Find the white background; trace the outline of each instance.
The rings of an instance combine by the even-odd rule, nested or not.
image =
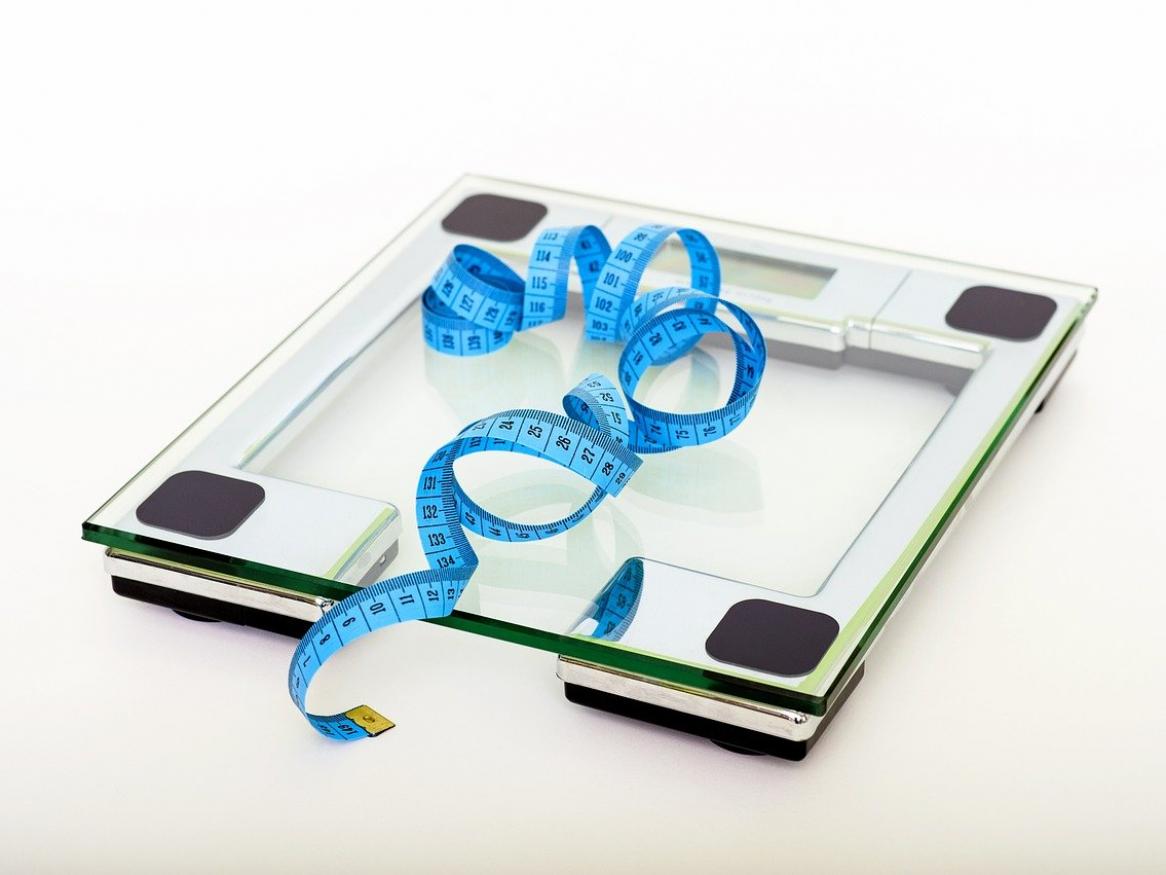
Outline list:
[[[1166,137],[1161,31],[1150,6],[897,6],[741,5],[701,4],[368,5],[6,6],[0,19],[0,345],[4,375],[0,452],[6,678],[0,714],[0,869],[379,871],[825,870],[1160,869],[1166,862],[1163,503]],[[317,738],[295,714],[283,687],[291,640],[223,625],[196,624],[111,594],[97,547],[79,541],[82,520],[460,173],[468,170],[1096,284],[1103,290],[1078,361],[942,550],[870,659],[867,678],[805,763],[732,756],[706,742],[580,709],[564,702],[551,655],[416,624],[346,652],[338,686],[385,709],[401,726],[377,742],[337,747]]]

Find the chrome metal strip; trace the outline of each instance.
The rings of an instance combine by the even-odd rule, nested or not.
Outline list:
[[[213,574],[202,570],[180,569],[152,563],[148,559],[133,557],[107,549],[104,560],[104,568],[110,575],[280,615],[313,622],[319,619],[334,602],[329,599],[276,588],[267,589],[261,584]]]
[[[703,718],[793,741],[806,741],[815,734],[823,718],[792,710],[700,690],[670,685],[613,669],[559,656],[556,675],[565,682]]]

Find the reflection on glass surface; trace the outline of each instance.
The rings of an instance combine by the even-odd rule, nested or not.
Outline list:
[[[798,596],[816,593],[952,403],[953,395],[938,383],[852,366],[829,370],[773,358],[749,420],[728,439],[649,458],[621,496],[605,501],[592,517],[563,536],[535,543],[511,544],[474,539],[482,564],[460,609],[555,632],[567,631],[630,557],[641,556]],[[615,374],[620,347],[583,341],[577,309],[564,320],[521,335],[495,355],[472,360],[443,357],[422,345],[417,307],[411,307],[354,365],[345,385],[280,452],[264,460],[261,473],[396,503],[404,517],[400,552],[384,576],[424,566],[412,509],[416,477],[430,451],[473,419],[507,408],[531,407],[558,411],[563,391],[592,370]],[[458,479],[487,509],[526,523],[551,518],[578,506],[591,490],[565,469],[521,455],[488,453],[458,460]],[[732,350],[714,342],[646,378],[637,397],[662,409],[699,410],[718,406],[727,394],[733,375]]]
[[[572,628],[572,632],[607,641],[619,641],[634,620],[643,590],[644,574],[643,560],[631,557],[619,570],[607,585],[600,591],[590,612]]]
[[[723,285],[736,288],[792,296],[808,300],[818,296],[836,272],[833,268],[718,247]],[[690,263],[682,243],[674,239],[665,244],[651,261],[649,270],[668,284],[685,285],[690,275]],[[527,268],[528,253],[499,247],[485,247],[519,273],[524,274]],[[578,280],[572,274],[573,289],[578,290]]]

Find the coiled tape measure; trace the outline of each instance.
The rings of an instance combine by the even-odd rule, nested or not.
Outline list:
[[[507,410],[475,421],[430,456],[421,472],[416,494],[416,520],[429,568],[380,581],[334,604],[297,645],[289,670],[288,682],[291,699],[320,734],[346,742],[376,736],[395,725],[366,704],[328,717],[306,711],[307,687],[323,663],[340,648],[373,631],[409,620],[449,616],[479,563],[467,534],[508,542],[539,540],[559,535],[586,519],[605,497],[618,495],[642,464],[642,455],[709,443],[727,435],[743,421],[755,400],[766,363],[765,342],[755,322],[741,307],[720,298],[720,267],[716,252],[703,233],[690,229],[650,223],[633,230],[613,252],[603,232],[593,226],[548,229],[536,241],[525,280],[492,254],[464,243],[454,247],[421,299],[425,342],[439,352],[460,356],[484,355],[504,347],[515,334],[564,317],[572,261],[582,282],[586,338],[625,344],[618,366],[619,389],[603,374],[590,375],[563,397],[564,415],[536,409]],[[453,471],[457,458],[485,451],[517,452],[557,463],[589,481],[595,489],[579,508],[553,523],[519,524],[486,511],[464,492]],[[709,332],[729,335],[736,354],[735,376],[726,404],[715,410],[696,414],[658,411],[634,399],[635,388],[649,368],[677,360]],[[632,563],[597,601],[595,638],[618,635],[629,622],[639,590],[639,563]],[[674,233],[681,239],[691,266],[691,288],[668,287],[635,297],[641,278],[653,256]],[[740,331],[721,319],[720,309],[732,316]]]

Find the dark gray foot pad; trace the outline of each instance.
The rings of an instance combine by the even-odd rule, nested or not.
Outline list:
[[[1047,296],[990,286],[977,286],[964,290],[946,314],[945,320],[949,326],[956,329],[1014,341],[1027,341],[1039,337],[1056,311],[1057,303]]]

